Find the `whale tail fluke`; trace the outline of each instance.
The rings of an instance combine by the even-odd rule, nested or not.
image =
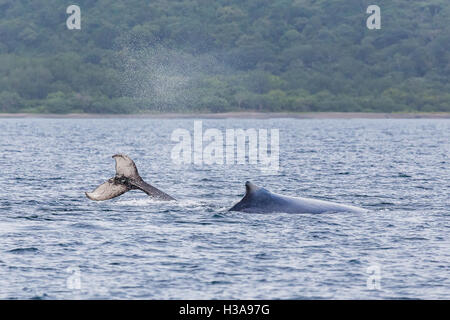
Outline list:
[[[89,193],[85,192],[86,196],[91,200],[98,201],[108,200],[119,196],[132,189],[125,184],[118,182],[117,183],[115,178],[111,178],[104,183],[97,187],[94,191]]]
[[[116,154],[111,157],[115,159],[115,163],[116,175],[118,177],[135,178],[140,178],[137,168],[133,160],[126,155],[122,154]]]
[[[119,196],[130,190],[137,189],[141,190],[154,199],[166,201],[171,200],[175,200],[174,198],[153,186],[145,182],[140,176],[133,160],[126,155],[122,154],[117,154],[112,156],[115,160],[116,175],[99,186],[93,192],[85,193],[88,198],[95,201],[99,201],[108,200]]]
[[[158,200],[162,200],[166,201],[177,200],[153,186],[147,183],[142,179],[137,179],[139,180],[131,181],[131,184],[132,188],[138,189],[144,192],[148,195]]]

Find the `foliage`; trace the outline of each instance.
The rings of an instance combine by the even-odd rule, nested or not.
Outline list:
[[[373,1],[361,0],[126,0],[77,1],[81,11],[81,30],[67,30],[66,25],[66,3],[57,0],[27,1],[0,0],[0,112],[39,112],[66,113],[70,112],[123,113],[157,111],[205,111],[218,112],[242,110],[277,111],[365,111],[388,112],[419,111],[450,111],[450,2],[446,0],[379,0],[382,26],[380,30],[368,30],[365,24],[368,16],[366,9]]]

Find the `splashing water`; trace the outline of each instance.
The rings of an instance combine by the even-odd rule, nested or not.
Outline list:
[[[122,67],[121,80],[121,85],[125,94],[132,97],[144,110],[165,111],[181,111],[194,106],[198,103],[198,97],[202,95],[202,82],[206,76],[213,76],[223,72],[224,66],[212,55],[195,55],[164,47],[160,45],[152,45],[145,47],[124,46],[117,54]]]

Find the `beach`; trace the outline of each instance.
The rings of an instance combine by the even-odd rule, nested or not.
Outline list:
[[[149,113],[127,114],[103,114],[81,113],[60,114],[32,113],[0,113],[0,118],[81,118],[79,119],[88,118],[160,118],[164,119],[177,118],[198,118],[215,119],[238,118],[259,119],[282,118],[307,119],[441,119],[446,119],[450,118],[450,112],[422,113],[380,113],[358,112],[267,112],[227,112],[225,113]]]

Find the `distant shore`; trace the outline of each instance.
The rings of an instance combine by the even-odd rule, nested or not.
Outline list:
[[[162,119],[187,118],[200,118],[215,119],[238,118],[252,118],[259,119],[282,118],[313,119],[355,119],[359,118],[368,119],[446,119],[450,118],[450,112],[424,113],[382,113],[350,112],[301,112],[303,113],[287,112],[228,112],[226,113],[153,113],[131,114],[87,114],[83,113],[71,114],[47,114],[25,113],[0,113],[0,118],[61,118],[80,119],[103,118],[158,118]]]

